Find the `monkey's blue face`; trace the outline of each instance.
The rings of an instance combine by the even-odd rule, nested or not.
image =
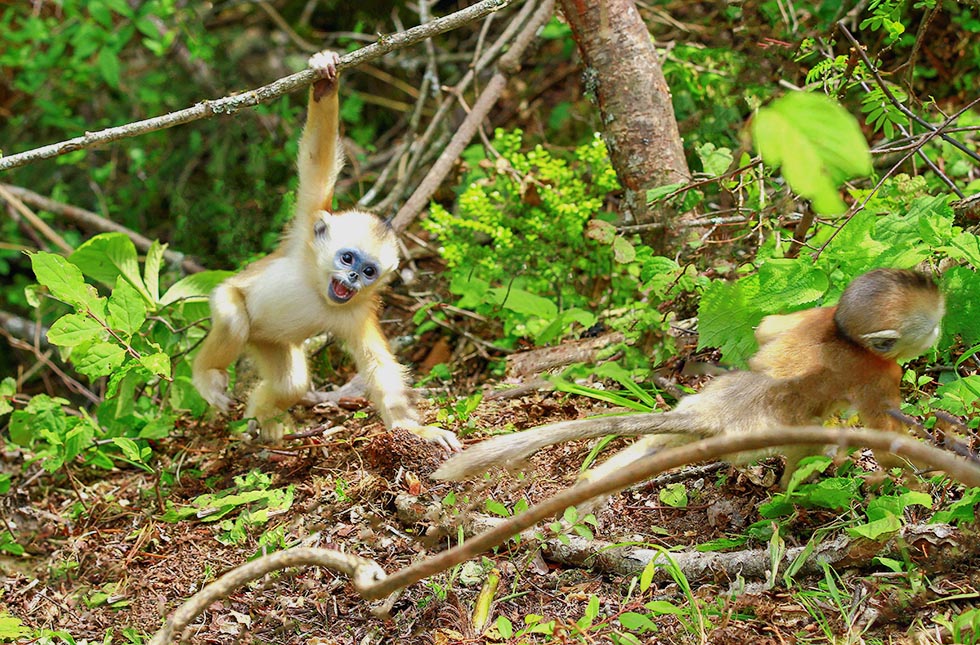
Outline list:
[[[351,300],[357,293],[361,289],[371,285],[380,277],[381,271],[376,261],[370,256],[357,249],[351,248],[342,248],[335,253],[334,262],[336,271],[333,275],[329,286],[328,293],[330,299],[337,303],[342,304]]]

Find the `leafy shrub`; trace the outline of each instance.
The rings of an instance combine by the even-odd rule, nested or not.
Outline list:
[[[439,238],[452,292],[460,297],[456,304],[503,323],[502,345],[511,346],[523,336],[543,345],[589,328],[599,322],[636,334],[650,323],[659,328],[665,324],[656,307],[668,291],[689,287],[691,283],[674,261],[653,255],[647,247],[637,246],[615,230],[613,213],[603,209],[611,194],[619,188],[605,148],[598,136],[568,155],[539,146],[522,151],[522,132],[497,130],[492,147],[501,155],[493,162],[482,157],[482,148],[471,149],[466,157],[474,168],[466,178],[455,215],[435,203],[423,226]]]
[[[7,378],[0,387],[0,414],[11,412],[10,433],[11,441],[32,451],[50,473],[78,458],[85,463],[109,469],[115,459],[144,467],[151,453],[147,440],[164,437],[172,430],[177,409],[201,414],[206,406],[193,387],[184,355],[200,336],[190,324],[207,315],[206,295],[228,273],[214,271],[194,274],[176,282],[160,295],[160,274],[165,246],[155,243],[148,252],[141,273],[134,244],[124,234],[110,233],[92,237],[67,259],[55,254],[39,252],[29,256],[40,286],[29,290],[29,298],[36,307],[46,306],[42,293],[71,308],[52,323],[46,338],[79,373],[94,383],[105,379],[105,396],[92,413],[68,413],[69,400],[37,394],[21,409],[13,410],[14,381]],[[85,277],[107,289],[109,296],[102,295]]]

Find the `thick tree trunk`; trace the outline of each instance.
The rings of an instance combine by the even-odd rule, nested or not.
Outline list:
[[[639,223],[671,218],[671,213],[649,212],[645,197],[647,190],[668,184],[688,181],[690,176],[672,106],[670,94],[653,42],[632,0],[559,0],[559,4],[570,26],[586,68],[587,83],[596,96],[604,127],[603,136],[609,150],[612,163],[626,192],[626,211]],[[662,221],[667,232],[671,230],[672,221]]]

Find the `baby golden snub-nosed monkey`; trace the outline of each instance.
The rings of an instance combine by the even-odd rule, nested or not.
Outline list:
[[[700,393],[683,398],[673,411],[561,422],[510,435],[493,437],[448,460],[432,476],[437,479],[461,480],[480,474],[493,465],[515,466],[541,447],[565,441],[610,435],[645,435],[582,477],[595,481],[665,447],[688,443],[704,437],[752,432],[775,427],[812,425],[849,406],[857,410],[864,426],[902,432],[902,425],[887,413],[901,404],[900,385],[902,371],[896,360],[915,357],[926,351],[937,339],[945,300],[931,279],[913,271],[880,269],[861,275],[849,284],[837,305],[764,318],[756,332],[760,350],[749,360],[750,371],[735,371],[714,379]],[[740,464],[770,454],[785,454],[787,462],[781,483],[786,488],[799,459],[820,450],[809,446],[784,446],[770,452],[735,456]]]
[[[346,344],[365,382],[371,399],[387,427],[402,427],[453,452],[462,448],[454,432],[421,424],[408,394],[405,369],[395,359],[378,323],[379,290],[394,273],[400,259],[394,231],[377,216],[357,210],[331,213],[333,189],[344,160],[338,138],[338,55],[324,51],[310,58],[310,67],[320,73],[310,90],[308,114],[299,147],[299,183],[295,216],[276,251],[219,285],[211,295],[212,328],[193,362],[193,382],[207,402],[225,412],[230,406],[227,369],[245,350],[255,359],[261,380],[248,399],[245,415],[257,420],[263,442],[281,441],[288,422],[286,409],[303,399],[314,400],[302,342],[314,335],[328,331]]]

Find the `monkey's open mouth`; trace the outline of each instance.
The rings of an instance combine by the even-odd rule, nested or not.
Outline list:
[[[349,287],[334,277],[330,282],[328,294],[332,300],[338,303],[344,303],[348,301],[356,295],[357,290]]]

